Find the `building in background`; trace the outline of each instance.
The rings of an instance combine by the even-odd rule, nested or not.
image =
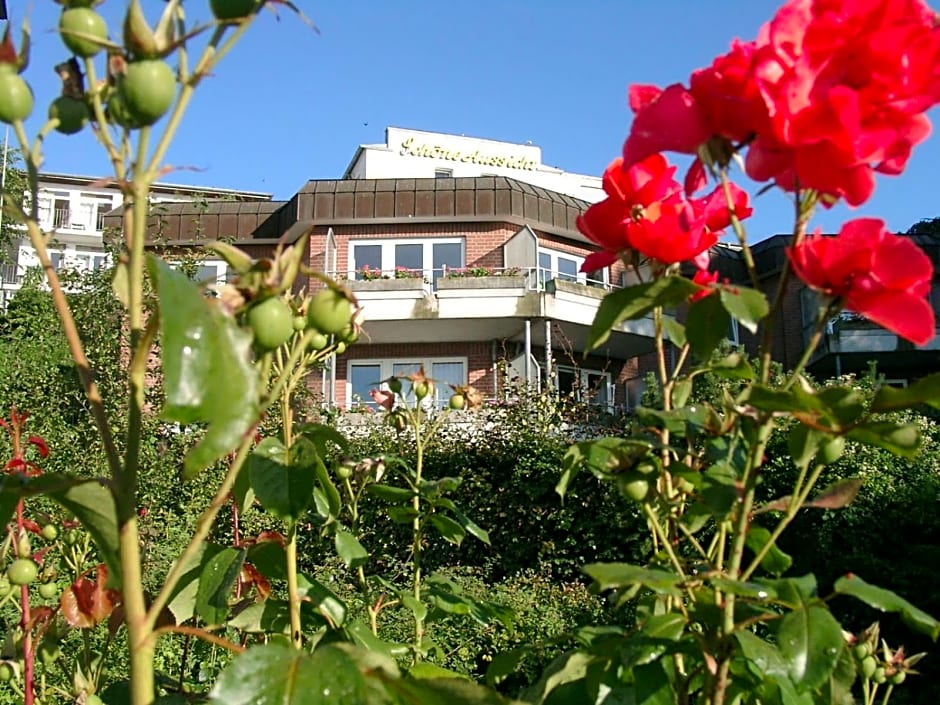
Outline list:
[[[543,164],[541,148],[530,143],[522,144],[392,127],[387,127],[385,144],[361,145],[356,151],[342,179],[458,178],[484,176],[503,176],[593,203],[604,198],[600,177],[573,173]]]
[[[50,256],[54,267],[82,271],[95,271],[108,261],[103,239],[105,215],[121,205],[123,196],[120,190],[109,182],[93,177],[41,172],[39,180],[38,207],[40,226],[44,231],[56,232],[50,244]],[[187,202],[197,209],[210,202],[271,201],[271,194],[211,187],[196,187],[157,182],[152,189],[153,210],[157,213],[166,202]],[[28,270],[40,265],[35,251],[25,236],[8,253],[9,263],[0,266],[0,306],[5,306],[6,301],[19,289]],[[207,263],[207,266],[224,266],[220,263]],[[220,277],[224,276],[223,268],[217,272]]]

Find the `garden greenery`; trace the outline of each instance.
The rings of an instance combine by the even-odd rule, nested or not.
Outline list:
[[[211,0],[212,23],[191,26],[178,0],[169,0],[152,27],[138,0],[129,2],[120,44],[86,0],[64,0],[59,28],[74,79],[50,108],[48,121],[31,140],[23,124],[34,108],[23,73],[28,62],[28,33],[15,46],[9,30],[0,49],[0,120],[11,124],[24,159],[30,199],[6,202],[36,249],[49,291],[28,287],[6,314],[4,335],[25,350],[44,334],[52,344],[35,370],[60,391],[49,403],[74,419],[72,451],[46,443],[64,429],[26,412],[41,403],[21,390],[3,423],[10,445],[0,497],[5,573],[0,598],[9,622],[0,678],[26,705],[55,699],[147,705],[196,697],[219,703],[499,703],[505,692],[527,703],[770,704],[889,702],[924,658],[898,646],[893,627],[842,622],[831,607],[848,599],[898,617],[905,627],[935,641],[940,622],[897,593],[874,584],[886,571],[850,551],[859,566],[795,562],[787,534],[827,537],[811,518],[852,507],[868,475],[891,487],[892,473],[844,473],[846,451],[867,447],[909,460],[934,439],[919,409],[940,406],[940,375],[901,388],[813,382],[803,370],[830,319],[847,308],[919,345],[933,337],[935,322],[927,297],[933,271],[926,254],[873,219],[850,220],[836,237],[807,234],[814,208],[841,198],[854,205],[869,198],[877,174],[902,172],[911,148],[927,135],[925,112],[940,96],[934,69],[940,38],[933,13],[918,0],[789,0],[752,42],[740,42],[683,86],[630,88],[635,118],[622,154],[605,173],[606,200],[587,209],[578,226],[601,248],[584,262],[590,271],[620,261],[636,271],[640,284],[611,293],[601,303],[587,343],[594,349],[624,320],[652,315],[655,326],[657,404],[640,407],[624,429],[566,444],[553,478],[536,452],[552,448],[539,415],[539,441],[523,429],[488,450],[529,456],[507,468],[476,450],[488,476],[459,462],[473,438],[448,446],[449,423],[481,412],[483,395],[471,386],[455,386],[447,409],[436,408],[435,384],[422,370],[381,381],[370,395],[392,437],[369,450],[330,424],[297,414],[306,376],[359,339],[363,314],[353,293],[306,263],[306,235],[258,262],[224,241],[208,246],[237,276],[210,298],[202,285],[146,250],[149,193],[193,93],[267,6],[296,8],[284,0]],[[93,286],[94,309],[84,311],[49,258],[49,235],[39,228],[37,189],[45,136],[91,131],[107,153],[124,192],[124,228],[111,280],[114,298]],[[742,222],[751,212],[748,196],[728,175],[740,156],[751,179],[772,182],[793,200],[796,214],[788,258],[772,301],[761,291]],[[770,356],[773,329],[792,273],[819,294],[818,316],[803,358],[793,370],[774,370]],[[734,229],[752,286],[718,283],[707,254],[728,226]],[[757,359],[719,348],[731,318],[761,337]],[[663,150],[696,155],[682,185]],[[50,299],[66,342],[32,323],[50,315]],[[721,392],[697,399],[706,375]],[[519,508],[526,506],[529,525],[520,544]],[[719,184],[707,197],[696,196],[710,178]],[[579,563],[593,594],[573,578]],[[686,324],[665,314],[687,306]],[[676,347],[678,365],[667,366],[668,344]],[[692,279],[681,274],[687,260],[699,268]],[[66,660],[60,644],[81,644]],[[301,276],[314,285],[294,294]],[[75,372],[84,395],[73,394]]]

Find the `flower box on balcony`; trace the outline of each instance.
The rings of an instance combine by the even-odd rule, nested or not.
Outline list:
[[[524,289],[526,285],[526,277],[522,275],[494,275],[490,276],[456,276],[450,277],[446,276],[437,280],[437,290],[481,290],[504,289]]]
[[[346,282],[349,289],[354,292],[385,291],[410,291],[415,290],[424,292],[425,284],[422,278],[377,278],[379,279],[359,280],[350,280]]]

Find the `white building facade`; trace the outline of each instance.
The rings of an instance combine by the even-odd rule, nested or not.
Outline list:
[[[122,192],[108,181],[93,177],[53,173],[40,173],[37,202],[40,228],[46,232],[55,232],[49,246],[53,266],[56,270],[93,271],[107,264],[108,258],[103,239],[103,216],[122,205]],[[258,192],[234,190],[215,187],[197,187],[157,182],[153,187],[151,200],[154,205],[162,202],[232,200],[270,201],[273,194]],[[0,266],[0,308],[21,286],[24,278],[29,270],[40,265],[38,258],[28,239],[24,237],[10,252],[12,263]],[[224,267],[224,263],[207,262],[206,267]],[[224,270],[219,270],[218,277],[224,277]]]
[[[531,144],[522,144],[393,127],[387,127],[385,144],[360,145],[342,178],[347,179],[424,178],[450,178],[492,176],[505,176],[593,203],[604,199],[600,177],[567,172],[542,163],[542,148]]]

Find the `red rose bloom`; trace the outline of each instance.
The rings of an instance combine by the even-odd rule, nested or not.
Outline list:
[[[899,174],[903,169],[914,145],[926,139],[931,125],[923,113],[940,100],[940,34],[934,13],[920,0],[790,0],[760,32],[754,56],[753,73],[765,101],[770,117],[770,130],[762,131],[751,147],[747,159],[748,174],[759,180],[774,178],[785,188],[813,188],[857,205],[868,199],[874,189],[874,173]]]
[[[841,299],[845,306],[917,345],[924,345],[935,336],[934,312],[927,299],[934,270],[928,256],[911,240],[888,233],[882,220],[870,218],[861,218],[847,222],[836,237],[826,237],[816,233],[787,252],[796,274],[809,286],[829,296]]]

